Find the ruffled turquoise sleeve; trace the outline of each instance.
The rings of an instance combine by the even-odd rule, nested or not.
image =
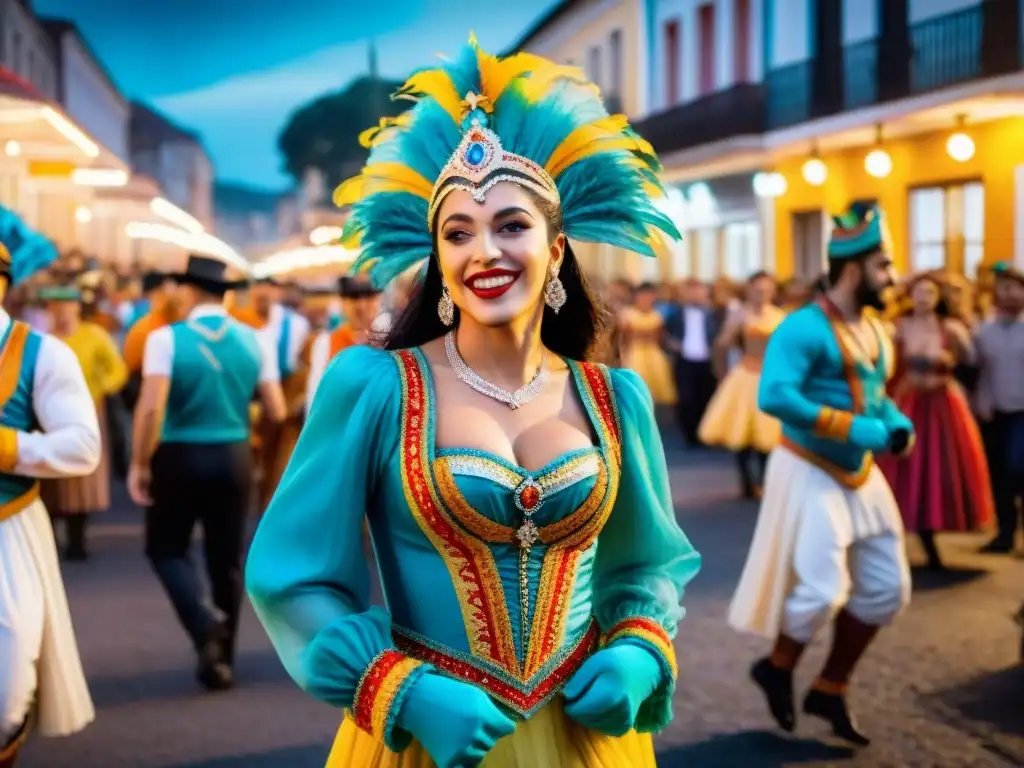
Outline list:
[[[407,746],[412,737],[394,726],[403,695],[428,668],[393,649],[388,611],[369,606],[370,582],[363,542],[364,520],[398,438],[400,390],[396,364],[387,352],[356,346],[339,354],[325,372],[292,457],[275,494],[258,527],[246,564],[246,586],[252,603],[287,671],[300,687],[324,701],[351,711],[357,725],[385,740],[394,752]]]
[[[611,380],[619,417],[621,437],[621,471],[617,499],[607,523],[599,535],[595,567],[594,592],[595,615],[602,630],[605,644],[626,642],[640,645],[655,654],[663,671],[662,683],[641,707],[636,720],[637,731],[658,731],[666,726],[672,718],[671,700],[678,672],[673,645],[677,625],[685,613],[681,603],[686,584],[698,573],[702,560],[676,521],[664,452],[651,396],[643,380],[631,370],[611,369]]]

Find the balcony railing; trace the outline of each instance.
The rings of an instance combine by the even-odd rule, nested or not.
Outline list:
[[[816,72],[819,80],[833,76],[817,69],[824,64],[813,59],[782,67],[769,73],[766,79],[767,124],[769,129],[781,128],[830,114],[929,92],[982,78],[1018,71],[1024,67],[1024,48],[1021,44],[1021,0],[984,0],[976,5],[914,24],[903,41],[878,38],[845,46],[843,51],[842,98],[826,101],[815,98],[813,87]]]
[[[636,131],[651,143],[659,153],[678,151],[713,142],[745,135],[758,135],[765,131],[765,117],[763,87],[759,84],[740,84],[684,104],[679,105],[645,119],[635,126]]]

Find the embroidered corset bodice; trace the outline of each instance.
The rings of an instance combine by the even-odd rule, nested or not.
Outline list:
[[[481,687],[514,716],[527,717],[544,705],[597,646],[624,630],[652,645],[675,675],[671,636],[680,617],[682,586],[699,570],[699,557],[675,522],[660,439],[645,384],[632,372],[570,361],[573,380],[598,439],[593,447],[564,455],[533,473],[481,450],[437,449],[434,440],[434,392],[427,359],[418,349],[388,353],[365,347],[345,349],[328,367],[288,469],[255,537],[247,568],[247,585],[255,606],[289,671],[302,686],[346,707],[378,654],[390,647],[443,673]],[[365,512],[388,610],[368,608],[368,584],[361,541]],[[661,689],[649,720],[659,728],[669,717],[670,685]],[[312,660],[322,653],[345,661],[329,681]],[[321,684],[337,694],[335,700],[322,693]]]
[[[504,693],[505,702],[527,715],[543,703],[579,660],[592,650],[597,640],[590,587],[600,532],[614,507],[620,476],[619,424],[606,373],[596,366],[571,365],[573,378],[600,444],[567,454],[532,473],[485,451],[435,448],[433,386],[428,366],[420,353],[406,351],[396,356],[402,381],[401,436],[397,459],[404,484],[384,491],[383,502],[370,519],[397,646],[438,666],[460,664],[460,678],[503,680],[516,690]],[[390,568],[382,563],[389,553],[395,558]],[[419,565],[408,568],[410,556]]]

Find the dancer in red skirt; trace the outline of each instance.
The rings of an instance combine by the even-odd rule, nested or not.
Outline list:
[[[917,276],[909,287],[911,309],[896,324],[900,361],[900,375],[892,393],[900,411],[913,421],[917,446],[905,458],[885,457],[878,460],[897,498],[907,530],[918,533],[931,569],[945,569],[935,541],[935,533],[949,531],[974,531],[989,525],[994,517],[994,505],[981,435],[961,386],[953,376],[958,363],[973,363],[974,351],[967,327],[951,315],[941,278],[931,273]]]

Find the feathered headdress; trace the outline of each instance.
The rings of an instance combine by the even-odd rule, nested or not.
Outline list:
[[[878,250],[889,249],[891,241],[890,234],[882,211],[877,205],[873,206],[855,204],[846,212],[833,218],[834,227],[828,246],[828,259],[844,259]]]
[[[455,188],[468,191],[481,201],[488,188],[501,181],[511,181],[561,206],[564,233],[571,239],[609,244],[647,255],[655,255],[662,234],[678,240],[679,234],[671,220],[654,206],[651,199],[664,193],[653,148],[629,128],[626,116],[608,114],[596,89],[577,68],[561,66],[526,52],[500,59],[481,50],[473,37],[456,59],[414,73],[394,97],[414,100],[414,106],[396,118],[386,118],[359,138],[371,151],[364,170],[334,191],[337,206],[353,206],[342,237],[344,246],[362,248],[353,269],[368,272],[377,284],[383,284],[431,254],[433,218],[445,195]]]
[[[58,258],[58,252],[54,245],[42,235],[30,229],[19,216],[4,206],[0,206],[0,274],[8,277],[13,284],[18,284],[36,272],[47,267]]]

